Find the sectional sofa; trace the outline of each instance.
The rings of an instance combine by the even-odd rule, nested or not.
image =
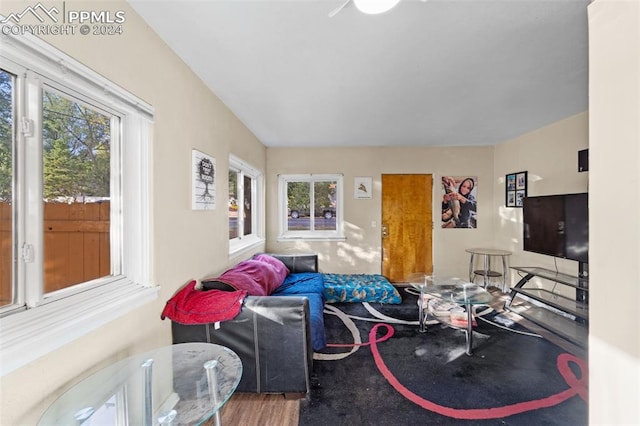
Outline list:
[[[288,397],[300,398],[308,394],[313,363],[313,352],[320,350],[326,346],[323,315],[324,299],[323,290],[323,275],[318,273],[318,260],[316,254],[260,254],[238,264],[218,276],[202,279],[202,289],[197,289],[194,282],[188,285],[168,301],[162,316],[172,320],[173,343],[198,342],[208,342],[223,345],[237,353],[243,363],[243,376],[237,388],[237,392],[266,393],[281,393]]]

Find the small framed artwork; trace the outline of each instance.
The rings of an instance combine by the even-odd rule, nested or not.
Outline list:
[[[522,207],[524,198],[527,196],[528,171],[523,171],[521,172],[506,174],[505,185],[505,199],[506,207]]]
[[[210,210],[215,209],[215,201],[216,196],[215,185],[216,170],[214,158],[193,148],[192,153],[192,210]]]
[[[372,177],[354,177],[354,199],[372,199]]]

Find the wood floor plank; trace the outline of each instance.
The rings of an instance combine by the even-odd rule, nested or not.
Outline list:
[[[282,394],[259,394],[237,393],[226,403],[222,410],[222,425],[227,426],[298,426],[299,420],[299,400],[286,400]],[[215,424],[212,419],[205,425],[212,426]]]

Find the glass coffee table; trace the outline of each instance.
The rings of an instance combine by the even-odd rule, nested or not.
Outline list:
[[[443,302],[447,302],[454,305],[464,307],[466,312],[466,327],[462,327],[452,323],[450,315],[433,315],[436,320],[449,326],[464,330],[466,335],[466,355],[472,355],[473,335],[473,320],[472,307],[475,305],[489,305],[493,300],[493,296],[483,288],[477,285],[458,278],[440,278],[424,273],[414,273],[409,276],[408,280],[411,286],[420,291],[419,303],[419,312],[420,332],[426,331],[426,327],[425,323],[427,306],[424,305],[425,295],[433,296]]]
[[[97,372],[76,384],[50,405],[37,425],[81,425],[85,426],[111,424],[116,425],[171,425],[182,424],[199,425],[213,419],[216,426],[221,423],[220,409],[233,394],[242,376],[242,363],[237,354],[224,346],[206,343],[185,343],[163,347],[121,360]]]

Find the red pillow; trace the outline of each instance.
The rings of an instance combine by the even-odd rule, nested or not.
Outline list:
[[[239,314],[244,299],[247,294],[247,291],[241,291],[229,292],[217,290],[202,291],[195,289],[196,280],[190,282],[180,290],[170,299],[167,302],[160,318],[164,320],[166,316],[173,321],[183,324],[199,324],[230,320]]]

